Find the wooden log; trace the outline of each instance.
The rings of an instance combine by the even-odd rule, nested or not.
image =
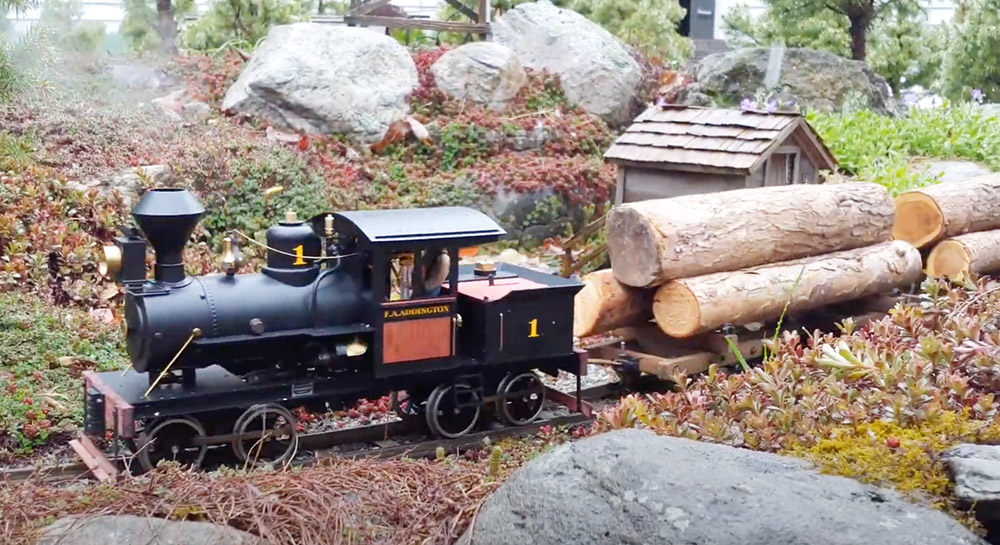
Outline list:
[[[687,337],[716,329],[726,324],[741,325],[779,318],[788,303],[788,313],[800,312],[839,302],[887,292],[894,288],[918,282],[922,274],[922,260],[919,251],[904,241],[892,241],[870,246],[732,272],[725,272],[669,281],[656,291],[653,306],[654,317],[661,330],[674,337]]]
[[[609,268],[585,275],[582,279],[584,286],[576,295],[574,301],[574,336],[581,337],[598,334],[648,321],[652,318],[652,291],[625,286],[618,282]]]
[[[776,186],[735,190],[629,203],[615,207],[606,219],[606,238],[612,267],[619,282],[636,287],[654,287],[669,280],[727,271],[872,245],[890,240],[894,216],[894,200],[882,185],[862,182],[849,182],[840,184]]]
[[[945,183],[906,192],[895,199],[896,213],[893,237],[910,243],[919,249],[925,248],[945,238],[971,232],[985,231],[1000,228],[1000,174],[990,174],[961,181]]]
[[[937,244],[927,257],[926,272],[930,276],[959,282],[972,279],[978,275],[1000,271],[1000,229],[970,233],[946,239]]]

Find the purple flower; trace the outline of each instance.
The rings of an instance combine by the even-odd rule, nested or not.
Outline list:
[[[749,98],[743,98],[740,104],[740,108],[743,110],[754,110],[756,107],[756,102]]]
[[[773,99],[772,98],[769,102],[768,100],[767,109],[768,113],[773,113],[777,112],[778,108],[778,104],[777,100]]]
[[[978,88],[971,90],[971,98],[974,102],[978,103],[982,103],[984,97],[984,93]]]

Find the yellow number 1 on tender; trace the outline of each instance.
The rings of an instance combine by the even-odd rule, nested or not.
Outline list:
[[[537,331],[538,319],[534,319],[529,322],[530,328],[529,338],[540,337]]]
[[[296,255],[296,259],[293,263],[293,265],[306,265],[304,258],[304,249],[302,244],[301,244],[293,248]]]

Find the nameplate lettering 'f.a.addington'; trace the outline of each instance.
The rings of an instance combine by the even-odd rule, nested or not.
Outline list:
[[[436,305],[432,306],[395,309],[386,309],[384,312],[384,319],[389,320],[394,319],[417,318],[448,314],[450,309],[449,305]]]

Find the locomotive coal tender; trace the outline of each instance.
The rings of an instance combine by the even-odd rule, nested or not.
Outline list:
[[[577,375],[577,401],[579,397],[579,377],[586,369],[586,353],[573,347],[572,326],[574,296],[582,287],[580,282],[511,265],[459,265],[460,250],[499,240],[506,232],[486,215],[465,207],[371,210],[320,214],[305,223],[292,212],[266,232],[266,265],[259,274],[236,274],[238,249],[225,237],[221,273],[190,277],[185,272],[182,251],[205,210],[190,192],[180,189],[157,189],[146,192],[132,212],[139,229],[130,228],[106,248],[102,270],[125,288],[126,347],[132,365],[127,371],[85,372],[85,431],[73,444],[79,453],[98,451],[92,438],[121,439],[146,471],[165,458],[197,466],[210,448],[227,447],[240,461],[280,463],[293,457],[298,439],[293,407],[313,410],[337,409],[364,399],[405,392],[406,399],[395,404],[401,414],[424,424],[436,437],[457,438],[476,428],[485,412],[495,412],[506,425],[525,425],[538,418],[547,391],[533,369],[554,376],[561,370]],[[147,279],[147,243],[156,255],[152,279]]]

